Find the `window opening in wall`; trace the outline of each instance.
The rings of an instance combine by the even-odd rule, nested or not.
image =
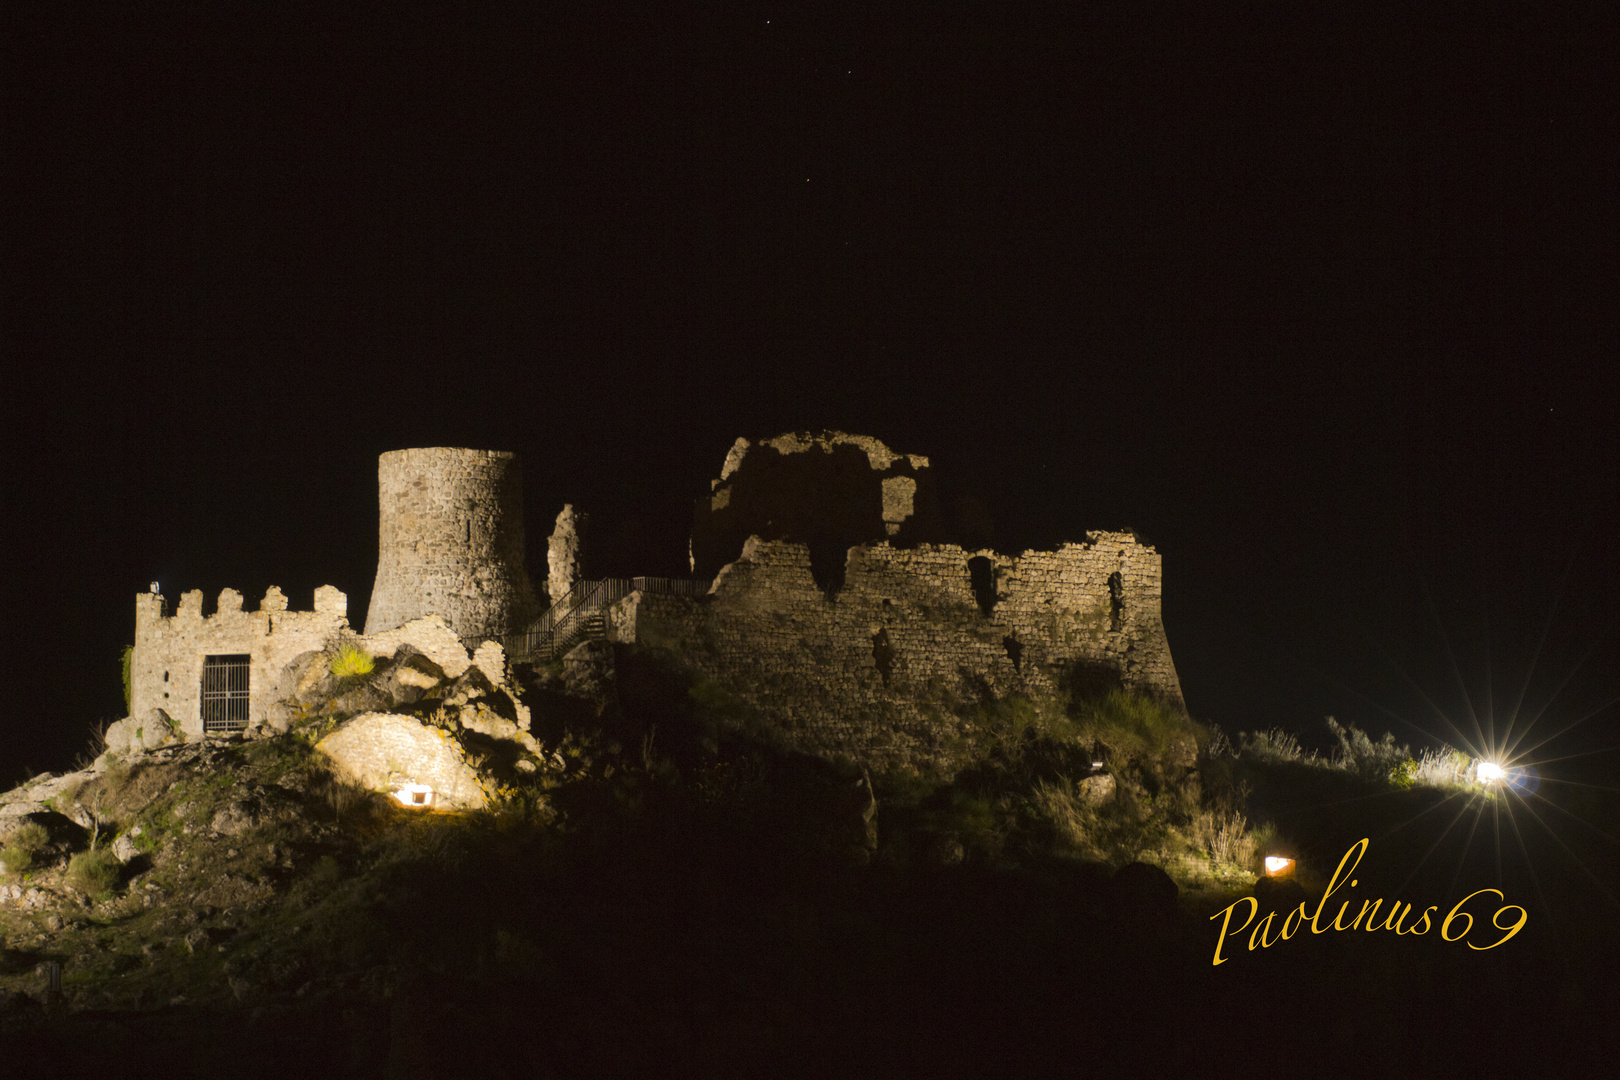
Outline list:
[[[872,637],[872,652],[875,664],[885,685],[889,683],[895,657],[895,651],[889,640],[886,627],[877,631]]]
[[[1123,595],[1122,577],[1120,573],[1116,571],[1108,578],[1108,585],[1110,597],[1110,630],[1116,632],[1122,629]]]
[[[997,600],[994,578],[994,567],[992,561],[984,556],[975,556],[967,561],[971,588],[982,614],[989,615],[994,607]]]
[[[1012,663],[1016,671],[1021,672],[1021,657],[1024,646],[1014,636],[1009,635],[1003,638],[1003,646],[1009,659]]]
[[[250,654],[226,654],[205,656],[201,678],[201,712],[204,733],[240,731],[247,727],[249,706]]]

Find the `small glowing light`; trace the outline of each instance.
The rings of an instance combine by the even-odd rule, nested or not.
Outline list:
[[[1294,859],[1277,856],[1267,856],[1264,861],[1266,875],[1274,877],[1283,875],[1291,872],[1294,866]]]
[[[424,808],[433,805],[433,789],[426,785],[411,784],[403,786],[390,794],[402,805],[413,808]]]
[[[1494,762],[1481,761],[1477,767],[1476,774],[1481,782],[1488,783],[1503,780],[1506,776],[1506,770]]]

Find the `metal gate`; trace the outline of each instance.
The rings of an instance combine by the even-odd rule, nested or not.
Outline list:
[[[240,731],[246,729],[249,713],[250,655],[244,654],[206,655],[201,676],[201,712],[204,733]]]

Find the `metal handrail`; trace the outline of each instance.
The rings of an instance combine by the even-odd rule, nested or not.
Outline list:
[[[677,595],[695,598],[705,595],[712,584],[709,579],[683,579],[641,576],[629,579],[580,580],[528,629],[504,636],[503,642],[508,654],[514,656],[543,655],[549,658],[559,655],[593,632],[605,636],[605,607],[635,591],[664,595]]]

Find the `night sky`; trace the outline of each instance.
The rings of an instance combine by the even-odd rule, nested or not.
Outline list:
[[[605,573],[684,574],[690,510],[735,438],[832,427],[930,456],[949,508],[967,521],[982,504],[1005,553],[1130,526],[1163,554],[1167,634],[1192,714],[1232,731],[1280,725],[1324,745],[1326,714],[1424,746],[1449,735],[1423,698],[1467,727],[1464,698],[1503,717],[1520,693],[1548,735],[1620,695],[1614,358],[1620,354],[1620,96],[1614,28],[1598,25],[1265,24],[805,26],[761,8],[757,16],[670,33],[632,26],[537,31],[497,20],[392,31],[14,28],[3,40],[4,401],[8,415],[0,774],[66,767],[96,721],[123,715],[118,666],[138,591],[282,587],[299,609],[331,582],[362,623],[376,564],[376,455],[395,448],[448,445],[515,450],[523,457],[530,571],[540,578],[551,521],[565,500],[596,513]],[[1541,754],[1620,746],[1620,709],[1608,707]],[[1620,755],[1606,751],[1559,766],[1612,774]]]

